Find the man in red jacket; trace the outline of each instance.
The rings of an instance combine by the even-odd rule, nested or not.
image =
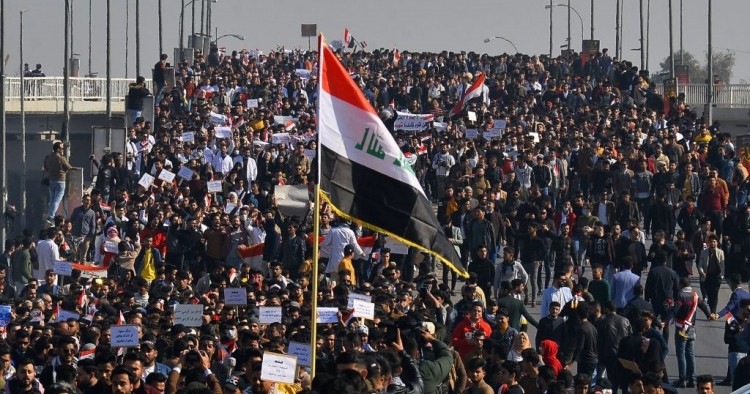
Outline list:
[[[473,338],[475,330],[481,330],[485,332],[486,337],[490,337],[492,333],[491,327],[483,318],[484,312],[484,308],[481,303],[475,303],[470,310],[469,316],[464,320],[459,323],[453,331],[452,336],[452,343],[456,350],[462,358],[468,354],[476,350],[475,342]]]
[[[727,204],[726,191],[718,185],[717,177],[709,177],[706,187],[700,197],[699,203],[699,207],[706,217],[710,219],[713,226],[716,230],[719,240],[721,240],[721,234],[723,226],[723,220],[726,214]]]

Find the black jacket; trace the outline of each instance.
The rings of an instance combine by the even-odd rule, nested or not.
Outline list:
[[[626,318],[615,313],[611,313],[603,316],[597,323],[598,343],[598,353],[600,361],[603,361],[617,357],[620,341],[627,336],[632,334],[632,329],[630,323]]]
[[[653,265],[648,274],[645,286],[645,299],[651,302],[658,309],[662,309],[665,301],[668,298],[675,300],[679,292],[679,278],[675,271],[663,264]]]

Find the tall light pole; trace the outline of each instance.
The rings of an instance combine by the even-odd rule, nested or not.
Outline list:
[[[594,38],[594,27],[595,15],[594,11],[595,9],[594,4],[594,0],[591,0],[590,5],[590,22],[591,26],[590,27],[590,39],[593,40]]]
[[[191,47],[193,46],[192,43],[192,37],[194,37],[196,32],[195,20],[196,6],[196,0],[192,1],[191,20]]]
[[[572,50],[571,31],[571,13],[572,9],[571,4],[571,0],[568,0],[567,5],[567,48],[569,51]]]
[[[552,0],[550,0],[549,5],[549,53],[550,59],[552,58],[553,54],[553,4]]]
[[[92,6],[93,0],[89,0],[89,13],[88,34],[89,38],[88,43],[88,75],[89,77],[93,76],[92,69]]]
[[[712,0],[708,0],[708,55],[708,68],[708,106],[707,110],[708,116],[708,126],[712,125],[713,121],[712,116],[713,118],[714,89],[713,61],[712,30]]]
[[[622,0],[617,0],[616,3],[616,25],[615,23],[616,35],[615,55],[618,60],[620,60],[621,59],[620,54],[620,43],[621,39],[620,34],[620,1]]]
[[[236,34],[225,34],[220,36],[219,37],[217,33],[217,37],[214,42],[215,45],[218,46],[218,43],[220,39],[227,37],[232,37],[242,41],[246,40],[244,35]]]
[[[107,146],[111,147],[111,128],[112,106],[111,102],[112,98],[111,83],[112,82],[111,75],[111,0],[106,0],[106,95],[107,139]]]
[[[163,35],[162,14],[162,0],[158,0],[158,19],[159,41],[159,56],[164,53],[163,48]]]
[[[24,59],[23,52],[24,44],[23,37],[24,29],[23,25],[24,19],[24,13],[28,10],[21,10],[19,13],[20,18],[19,31],[19,66],[21,87],[20,92],[20,105],[21,127],[21,149],[22,153],[21,168],[21,186],[20,184],[21,194],[20,208],[21,218],[21,224],[22,228],[26,228],[27,190],[27,175],[26,177],[27,165],[26,130],[25,107],[24,103],[25,99],[25,91],[26,89],[24,75]]]
[[[669,40],[670,62],[670,78],[675,78],[675,66],[674,51],[673,28],[673,13],[672,0],[668,0],[668,10],[669,14],[668,18],[669,32]]]
[[[71,51],[70,50],[70,0],[65,0],[65,9],[64,56],[64,71],[63,82],[64,98],[63,131],[63,137],[65,149],[65,156],[69,158],[71,149],[70,144],[70,123],[69,92],[70,64],[69,60]]]
[[[175,59],[175,61],[180,61],[180,62],[184,60],[184,19],[185,0],[181,0],[180,23],[179,39],[180,41],[179,45],[180,55],[180,59]]]
[[[519,52],[515,44],[510,40],[504,37],[500,36],[496,36],[494,37],[486,38],[482,41],[485,43],[488,43],[497,39],[499,39],[505,41],[511,45],[514,49],[516,54],[519,53]]]
[[[0,132],[1,136],[0,145],[0,152],[3,156],[0,160],[0,175],[2,178],[0,181],[0,220],[3,220],[0,224],[0,241],[3,247],[7,237],[5,216],[5,212],[7,197],[7,167],[6,163],[7,145],[5,101],[5,65],[4,61],[5,55],[5,0],[0,0]]]
[[[644,0],[639,0],[639,16],[640,38],[640,68],[641,70],[645,69],[645,50],[644,27],[645,29],[644,22]]]
[[[680,27],[679,25],[680,33],[680,65],[684,65],[684,60],[683,39],[683,2],[684,1],[680,0]]]
[[[581,26],[581,38],[583,41],[584,37],[584,22],[582,17],[580,13],[573,7],[563,3],[556,3],[558,4],[546,5],[545,4],[545,9],[553,7],[567,7],[569,12],[571,11],[576,14],[576,15],[579,19]],[[570,47],[567,49],[571,49]],[[570,39],[569,42],[570,44]]]
[[[200,32],[202,38],[204,36],[205,20],[205,0],[201,0],[201,21]]]
[[[135,18],[136,28],[136,78],[141,75],[140,69],[141,63],[140,58],[141,60],[140,53],[141,55],[140,48],[140,0],[135,0],[135,10],[136,14]]]

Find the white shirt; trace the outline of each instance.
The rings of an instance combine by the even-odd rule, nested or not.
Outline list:
[[[60,260],[59,249],[52,239],[48,240],[43,240],[38,242],[36,248],[39,264],[39,271],[37,274],[37,279],[44,280],[45,273],[49,269],[54,269],[54,262]]]
[[[222,157],[222,153],[218,153],[213,159],[212,164],[214,172],[223,174],[224,176],[228,175],[231,171],[233,166],[233,162],[232,157],[228,154]]]
[[[251,157],[238,156],[233,159],[233,163],[240,163],[244,165],[245,161],[247,161],[247,166],[245,176],[248,186],[252,182],[254,182],[257,177],[258,172],[257,168],[257,164],[255,160]]]
[[[325,249],[330,250],[328,264],[326,268],[326,273],[332,273],[337,272],[339,263],[344,256],[344,247],[347,245],[353,245],[355,252],[355,257],[363,255],[364,253],[358,243],[353,230],[345,226],[341,226],[332,228],[320,246]]]

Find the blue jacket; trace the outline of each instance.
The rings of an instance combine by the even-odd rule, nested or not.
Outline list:
[[[750,299],[750,293],[743,289],[739,287],[733,291],[727,304],[722,310],[718,313],[719,317],[724,317],[727,313],[731,313],[734,316],[740,316],[740,302],[744,299]]]

